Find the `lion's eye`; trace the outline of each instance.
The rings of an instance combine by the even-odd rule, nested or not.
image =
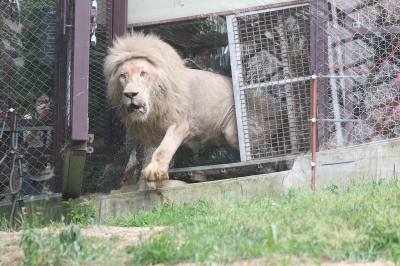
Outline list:
[[[142,71],[141,73],[140,71],[140,76],[143,77],[144,77],[146,73]]]
[[[125,74],[121,74],[120,77],[121,79],[126,80],[126,75]]]

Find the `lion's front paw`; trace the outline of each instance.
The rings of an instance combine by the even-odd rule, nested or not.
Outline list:
[[[169,178],[168,172],[166,168],[158,167],[154,163],[150,163],[142,172],[143,177],[144,177],[147,182],[158,182],[164,180],[168,180]]]

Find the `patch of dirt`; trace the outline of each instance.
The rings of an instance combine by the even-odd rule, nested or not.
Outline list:
[[[6,232],[0,231],[0,265],[15,265],[20,261],[24,259],[24,255],[22,249],[19,248],[19,244],[22,233],[23,232]]]
[[[167,227],[155,227],[151,228],[145,227],[124,227],[102,226],[89,226],[91,227],[80,228],[81,235],[91,237],[96,237],[108,239],[113,238],[116,244],[116,248],[122,248],[137,242],[141,234],[143,238],[149,237],[152,234],[163,230]],[[22,250],[19,245],[23,231],[13,232],[8,232],[0,231],[0,266],[16,265],[25,258]],[[45,228],[36,230],[44,234],[50,233],[57,234],[63,229],[55,228]]]
[[[141,234],[143,239],[148,237],[152,234],[159,232],[165,229],[167,227],[155,227],[151,228],[145,227],[126,227],[104,226],[92,226],[85,228],[81,228],[81,234],[85,236],[92,237],[100,237],[108,239],[116,237],[117,239],[117,247],[124,247],[132,244],[137,242]]]
[[[394,266],[395,264],[391,262],[383,261],[381,260],[373,262],[358,263],[354,262],[321,262],[323,263],[301,262],[300,260],[292,259],[290,265],[295,266],[307,266],[311,265],[334,266]],[[237,266],[254,266],[277,265],[283,265],[277,261],[271,261],[271,259],[259,258],[243,260],[236,261],[228,264],[216,264],[214,263],[211,265]],[[180,263],[173,266],[196,266],[199,264],[191,263]],[[153,266],[166,266],[163,264],[157,264]]]

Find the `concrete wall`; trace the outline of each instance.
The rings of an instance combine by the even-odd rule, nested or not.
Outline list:
[[[317,152],[317,174],[316,183],[317,187],[326,187],[333,183],[340,186],[347,183],[354,181],[358,182],[369,181],[380,179],[388,179],[400,176],[400,140],[394,140],[377,143],[373,143],[361,146],[328,151]],[[311,183],[311,169],[310,164],[312,155],[308,155],[297,158],[293,168],[285,179],[283,185],[284,188],[293,187],[309,187]],[[323,165],[336,162],[346,162],[329,165]]]

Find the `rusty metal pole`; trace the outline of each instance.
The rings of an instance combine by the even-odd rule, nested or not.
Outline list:
[[[315,190],[316,180],[316,162],[317,140],[317,77],[315,69],[312,73],[311,80],[311,108],[312,112],[311,123],[312,123],[311,128],[311,165],[312,169],[311,188]]]
[[[16,166],[11,163],[10,165],[10,174],[14,170],[14,174],[11,176],[9,181],[12,187],[10,188],[10,192],[17,191],[18,187],[16,175],[16,173],[15,169],[11,169],[12,168]],[[10,193],[12,194],[12,202],[14,207],[14,211],[11,213],[12,217],[10,220],[11,224],[11,227],[15,225],[17,221],[17,213],[15,209],[16,202],[19,196],[19,194]],[[14,113],[13,109],[10,109],[9,114],[9,121],[10,135],[14,134],[13,133],[14,125],[16,117]],[[12,163],[15,159],[16,153],[15,155],[15,150],[12,149],[11,154],[11,161]],[[11,141],[12,143],[13,139],[11,136]],[[10,147],[12,146],[11,144]]]

